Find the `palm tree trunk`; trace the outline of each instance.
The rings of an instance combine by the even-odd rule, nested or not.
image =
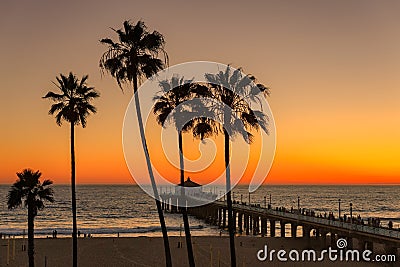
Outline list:
[[[142,144],[146,160],[148,172],[150,177],[152,187],[154,196],[156,202],[157,210],[159,218],[163,237],[165,253],[166,267],[171,267],[172,265],[171,255],[168,237],[167,230],[163,213],[161,206],[160,198],[158,192],[152,169],[151,163],[146,140],[142,118],[140,105],[139,96],[137,91],[138,87],[137,77],[134,77],[133,81],[134,89],[134,97],[137,116]]]
[[[233,212],[231,194],[231,190],[230,167],[230,163],[229,165],[230,157],[230,149],[229,136],[228,131],[224,130],[225,152],[225,156],[226,178],[226,185],[227,197],[228,219],[228,227],[230,243],[231,265],[232,267],[236,267],[236,261],[235,244],[234,240],[235,234],[235,224],[233,216]]]
[[[187,249],[189,265],[191,267],[195,267],[195,263],[194,258],[192,244],[191,239],[190,228],[186,206],[184,202],[185,198],[184,178],[184,169],[183,148],[182,131],[179,131],[178,138],[179,147],[180,167],[180,181],[182,186],[181,189],[181,203],[180,207],[182,211],[184,226]]]
[[[28,251],[29,267],[34,267],[34,211],[32,206],[35,204],[29,203],[28,204]]]
[[[71,158],[71,192],[72,206],[73,226],[73,230],[72,234],[73,242],[73,267],[77,267],[77,217],[76,212],[77,214],[76,205],[76,193],[75,184],[76,180],[75,175],[75,150],[74,146],[75,140],[74,128],[74,124],[72,121],[71,126]]]

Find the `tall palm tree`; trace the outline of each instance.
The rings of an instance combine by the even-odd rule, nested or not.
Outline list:
[[[24,169],[23,171],[17,173],[18,180],[12,185],[7,198],[8,209],[12,210],[23,205],[28,209],[28,249],[29,267],[34,267],[34,220],[39,210],[44,209],[44,201],[54,202],[53,189],[49,186],[54,183],[50,180],[44,180],[42,184],[40,181],[41,173],[38,171],[35,172],[30,169]],[[23,199],[24,203],[22,204]]]
[[[70,135],[71,141],[70,145],[71,153],[71,189],[73,224],[73,230],[72,234],[73,238],[73,266],[77,267],[77,233],[76,198],[76,188],[75,184],[76,180],[75,173],[75,127],[80,125],[84,128],[86,127],[87,117],[92,113],[96,113],[96,109],[90,102],[94,99],[100,96],[98,92],[93,89],[95,88],[87,86],[88,75],[83,76],[80,81],[71,71],[68,76],[60,74],[60,77],[56,77],[58,84],[54,83],[60,91],[59,93],[49,92],[42,98],[48,98],[55,102],[51,107],[49,111],[49,115],[55,115],[57,125],[61,126],[63,121],[70,123]]]
[[[251,130],[258,130],[261,128],[268,133],[268,117],[260,110],[253,110],[251,104],[261,104],[260,97],[264,96],[269,94],[269,89],[261,84],[254,85],[255,79],[253,76],[243,75],[240,69],[233,69],[228,65],[225,71],[220,71],[216,74],[206,74],[205,78],[210,83],[212,96],[216,101],[213,106],[215,116],[223,123],[220,131],[224,136],[225,163],[226,173],[226,186],[228,217],[228,226],[230,241],[231,266],[236,266],[236,261],[234,237],[235,233],[235,225],[232,208],[231,188],[230,159],[230,139],[236,135],[241,135],[247,143],[251,143],[253,139],[253,135],[251,134]]]
[[[108,72],[117,82],[122,91],[123,89],[122,84],[129,83],[133,85],[134,98],[142,145],[146,160],[147,167],[152,186],[154,196],[163,236],[165,253],[166,267],[172,266],[171,256],[166,226],[165,221],[157,188],[155,181],[145,135],[141,111],[139,97],[137,93],[139,84],[143,78],[149,78],[164,68],[168,61],[168,56],[164,49],[165,42],[163,35],[156,31],[150,32],[142,20],[134,24],[129,21],[124,21],[123,25],[123,29],[113,30],[118,36],[118,42],[108,38],[103,39],[99,42],[107,46],[107,50],[102,56],[99,63],[100,68]],[[161,55],[165,60],[160,59]]]
[[[191,88],[196,85],[190,80],[184,80],[184,77],[173,76],[170,80],[161,81],[159,84],[161,88],[161,94],[154,97],[156,102],[153,108],[153,111],[156,116],[157,122],[164,128],[168,122],[174,122],[178,135],[179,155],[180,163],[180,178],[181,192],[180,207],[182,212],[187,248],[189,266],[194,267],[195,264],[192,245],[191,241],[190,228],[187,211],[186,207],[183,204],[185,200],[184,175],[183,143],[182,132],[183,134],[183,128],[187,112],[185,109],[184,103],[192,98],[192,92]]]

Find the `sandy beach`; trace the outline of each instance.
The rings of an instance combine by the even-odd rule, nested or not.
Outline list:
[[[145,237],[95,238],[82,238],[78,240],[79,249],[78,254],[80,266],[164,266],[164,254],[162,238],[156,237]],[[275,258],[273,262],[268,261],[260,262],[257,258],[256,253],[267,244],[269,249],[284,250],[296,249],[300,250],[310,248],[310,244],[305,244],[301,238],[266,238],[238,236],[236,240],[236,246],[238,266],[385,266],[384,264],[360,262],[332,262],[327,259],[323,262],[280,262]],[[229,238],[216,236],[218,237],[193,237],[194,252],[197,266],[229,266]],[[49,267],[71,266],[72,261],[71,252],[72,240],[68,238],[60,238],[56,239],[35,239],[35,261],[37,266],[45,266],[45,258]],[[178,248],[178,244],[180,240],[185,244],[183,237],[170,237],[170,242],[173,261],[174,266],[188,266],[187,260],[186,247]],[[10,266],[20,267],[28,266],[27,252],[21,251],[23,239],[15,239],[15,255],[13,260],[12,249],[12,240],[10,244]],[[0,242],[0,266],[6,266],[7,240],[3,238]],[[316,249],[321,248],[317,241],[312,240],[312,247]]]

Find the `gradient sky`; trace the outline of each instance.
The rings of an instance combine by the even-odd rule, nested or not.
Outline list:
[[[214,61],[243,67],[245,72],[255,75],[259,81],[271,87],[272,94],[269,100],[275,119],[277,130],[277,148],[275,161],[266,182],[272,183],[400,183],[400,18],[398,14],[400,2],[395,0],[278,1],[177,1],[142,1],[138,4],[131,1],[15,1],[5,0],[0,2],[0,34],[1,38],[0,61],[0,183],[13,183],[16,172],[28,167],[41,170],[44,177],[53,179],[57,183],[69,183],[69,126],[57,127],[53,117],[47,115],[50,103],[40,98],[48,91],[54,89],[52,82],[58,74],[72,71],[80,76],[89,74],[88,83],[100,91],[102,97],[95,102],[99,113],[89,118],[87,128],[76,130],[77,183],[131,183],[132,181],[124,160],[121,141],[122,125],[125,110],[131,97],[131,92],[121,93],[114,81],[109,76],[101,77],[97,62],[105,49],[97,40],[106,37],[115,37],[109,27],[119,28],[124,20],[144,19],[150,29],[156,29],[164,34],[171,65],[196,60]]]

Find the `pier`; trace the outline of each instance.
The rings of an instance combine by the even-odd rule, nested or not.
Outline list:
[[[290,233],[291,237],[303,237],[305,242],[309,242],[312,235],[326,245],[330,243],[332,247],[336,247],[336,239],[343,238],[347,240],[347,248],[363,250],[368,249],[374,252],[374,244],[383,244],[386,252],[398,255],[398,250],[400,247],[400,231],[397,229],[391,229],[356,223],[352,218],[348,221],[339,220],[338,218],[321,217],[309,214],[305,215],[301,209],[289,210],[282,208],[273,208],[265,203],[264,208],[259,205],[249,205],[244,202],[233,201],[233,216],[235,224],[235,230],[238,235],[251,235],[265,237],[286,237],[286,229],[290,228]],[[226,201],[218,200],[211,203],[195,207],[189,205],[187,209],[189,214],[205,221],[210,224],[215,225],[223,229],[228,228],[228,218],[227,205]],[[170,212],[179,212],[179,208],[173,203],[177,203],[179,196],[174,194],[164,194],[160,195],[163,209]],[[358,247],[354,247],[353,242],[356,238]],[[191,199],[191,201],[200,201],[196,200]]]

